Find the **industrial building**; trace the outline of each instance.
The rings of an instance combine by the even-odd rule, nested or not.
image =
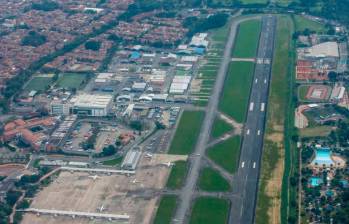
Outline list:
[[[207,33],[200,33],[192,37],[192,39],[189,45],[192,47],[202,47],[207,48],[209,43],[206,39],[207,35]]]
[[[68,115],[70,114],[70,110],[72,105],[68,103],[65,103],[60,100],[55,100],[50,103],[50,105],[49,110],[50,114],[55,115]]]
[[[112,95],[103,94],[81,94],[71,99],[72,109],[73,114],[77,114],[91,116],[107,116],[109,113],[112,107],[112,99],[113,99]]]
[[[135,170],[141,156],[141,152],[139,151],[134,150],[130,150],[126,155],[123,161],[121,166],[123,169],[130,170]]]
[[[188,89],[190,81],[191,81],[191,76],[175,76],[172,81],[169,92],[171,94],[182,94]]]
[[[304,49],[304,54],[306,57],[315,58],[321,58],[330,57],[339,58],[339,50],[338,43],[336,42],[326,42],[307,48]]]

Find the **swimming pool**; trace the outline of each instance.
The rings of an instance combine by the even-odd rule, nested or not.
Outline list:
[[[317,177],[311,177],[310,180],[310,184],[312,187],[316,187],[323,183],[323,180],[321,178]]]
[[[334,163],[332,159],[331,158],[331,150],[328,148],[320,148],[315,151],[315,157],[312,163],[312,164],[323,165],[327,166],[334,165]]]

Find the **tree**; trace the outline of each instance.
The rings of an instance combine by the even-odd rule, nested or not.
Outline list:
[[[332,71],[331,70],[328,74],[328,77],[331,82],[336,82],[337,80],[338,74],[336,72]]]
[[[21,44],[25,46],[30,46],[37,47],[45,43],[46,43],[46,36],[40,34],[35,31],[29,31],[27,35],[23,37],[22,41],[21,39]]]
[[[101,46],[101,42],[100,41],[96,41],[92,40],[91,41],[87,41],[85,44],[85,49],[94,51],[98,51],[99,50]]]

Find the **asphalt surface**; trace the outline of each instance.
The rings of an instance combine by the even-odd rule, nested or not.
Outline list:
[[[271,71],[276,23],[276,16],[262,16],[262,25],[254,76],[251,89],[247,116],[243,132],[243,138],[238,170],[233,179],[233,194],[237,196],[232,202],[229,224],[251,224],[254,222],[258,185],[258,181],[260,170],[260,165],[263,148],[263,140],[269,91],[269,86],[271,75]]]
[[[245,18],[241,19],[237,19],[232,22],[228,40],[225,47],[224,54],[217,76],[216,80],[211,97],[210,97],[205,116],[195,149],[194,155],[190,159],[191,164],[187,175],[186,181],[179,195],[179,204],[176,211],[175,215],[173,219],[173,223],[184,223],[188,221],[189,214],[189,210],[195,191],[195,187],[199,174],[202,159],[205,153],[210,136],[211,129],[216,116],[217,109],[220,96],[223,88],[226,75],[231,59],[231,51],[235,38],[238,25],[241,21],[252,19],[250,18]]]

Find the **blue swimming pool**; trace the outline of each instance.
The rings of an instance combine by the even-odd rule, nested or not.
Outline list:
[[[316,149],[315,153],[315,157],[312,163],[313,164],[329,166],[334,164],[333,160],[331,158],[331,150],[328,148],[318,148],[320,149]]]
[[[321,178],[317,177],[311,177],[310,180],[310,184],[312,187],[316,187],[323,183],[323,180]]]

